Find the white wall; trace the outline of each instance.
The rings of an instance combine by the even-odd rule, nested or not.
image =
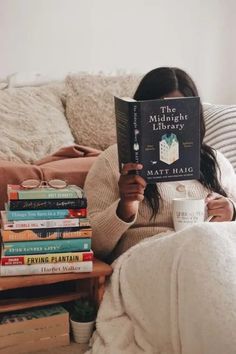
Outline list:
[[[236,58],[236,23],[235,19],[236,5],[235,0],[82,0],[0,0],[0,78],[17,71],[37,71],[59,77],[68,72],[75,72],[83,70],[96,71],[102,70],[107,72],[122,69],[144,73],[158,66],[167,65],[181,67],[190,73],[197,83],[201,94],[205,101],[221,103],[236,103],[236,72],[235,68]]]

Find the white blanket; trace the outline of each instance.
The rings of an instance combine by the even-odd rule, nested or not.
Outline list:
[[[108,285],[97,317],[96,330],[92,339],[93,345],[87,354],[207,354],[236,354],[236,222],[227,222],[225,223],[205,223],[194,226],[179,232],[159,237],[152,237],[131,248],[114,263],[114,271]]]

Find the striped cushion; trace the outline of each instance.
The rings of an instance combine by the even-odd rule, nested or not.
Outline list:
[[[206,131],[205,142],[214,148],[220,150],[229,160],[233,166],[236,172],[236,105],[222,105],[208,104],[203,104],[204,115],[206,127]]]

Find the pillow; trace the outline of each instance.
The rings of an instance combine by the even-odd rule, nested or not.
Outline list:
[[[59,86],[46,85],[39,87],[16,88],[0,91],[0,128],[1,132],[0,141],[0,159],[29,163],[33,163],[37,160],[56,151],[59,147],[73,144],[74,140],[72,135],[64,113],[64,109],[59,92]]]
[[[209,104],[205,103],[203,105],[205,122],[206,126],[206,131],[205,142],[214,148],[220,150],[229,160],[233,166],[236,172],[236,115],[236,105],[223,105]]]
[[[67,98],[66,103],[66,115],[73,134],[75,138],[76,143],[89,146],[103,150],[116,142],[116,129],[114,111],[114,95],[121,96],[133,96],[140,80],[141,76],[137,74],[111,76],[102,74],[95,75],[89,74],[76,74],[72,75],[68,75],[66,79]]]
[[[46,157],[43,160],[37,161],[35,165],[6,161],[0,160],[0,210],[4,210],[4,205],[7,200],[7,184],[18,184],[27,179],[31,179],[48,180],[56,178],[66,180],[68,184],[74,184],[83,187],[84,185],[85,179],[90,168],[100,153],[100,151],[76,145],[67,148],[61,149],[54,154]]]

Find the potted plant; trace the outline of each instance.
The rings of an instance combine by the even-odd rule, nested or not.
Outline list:
[[[86,298],[82,298],[75,301],[73,304],[70,317],[70,321],[73,335],[74,341],[78,343],[88,343],[93,331],[96,317],[97,313],[97,307],[95,303],[90,299]]]

